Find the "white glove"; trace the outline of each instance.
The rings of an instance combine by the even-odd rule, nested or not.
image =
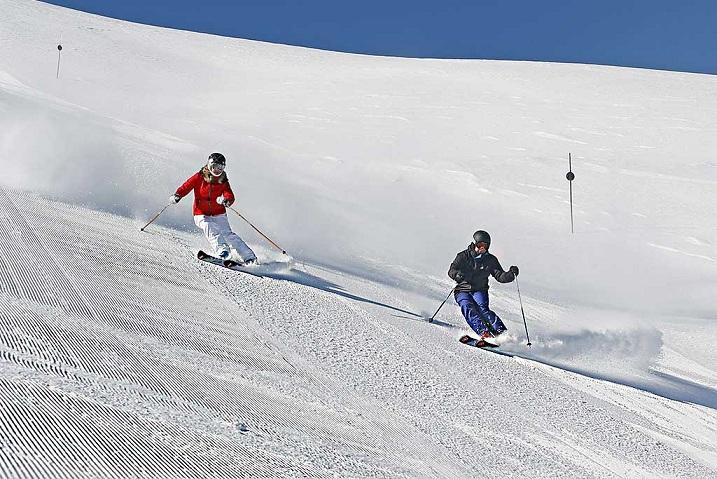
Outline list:
[[[177,203],[181,200],[181,196],[180,196],[176,193],[171,196],[170,197],[170,201],[172,204],[176,204]]]
[[[223,195],[222,195],[218,197],[217,198],[217,203],[223,206],[227,207],[231,204],[229,200],[225,199]]]

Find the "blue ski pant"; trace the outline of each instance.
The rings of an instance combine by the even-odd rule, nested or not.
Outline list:
[[[456,292],[455,297],[456,301],[459,305],[464,316],[469,326],[479,335],[491,328],[495,334],[499,334],[508,329],[507,328],[497,314],[489,309],[489,297],[487,291],[477,291],[475,292]]]

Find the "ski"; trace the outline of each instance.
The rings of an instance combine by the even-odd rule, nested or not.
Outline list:
[[[481,339],[474,338],[468,335],[465,335],[458,339],[463,344],[470,346],[480,348],[497,348],[498,345],[488,341]]]
[[[259,272],[253,271],[246,267],[245,263],[238,262],[231,260],[222,260],[222,259],[207,253],[202,250],[198,250],[196,255],[197,259],[222,267],[235,271],[246,273],[258,277],[264,277]]]
[[[488,352],[512,358],[519,358],[529,360],[533,360],[533,359],[526,357],[521,356],[517,354],[502,350],[499,349],[499,345],[485,341],[486,340],[480,339],[480,340],[467,335],[462,336],[459,340],[461,343],[481,349]]]

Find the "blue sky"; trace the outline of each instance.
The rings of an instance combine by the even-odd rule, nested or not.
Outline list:
[[[591,63],[717,74],[717,0],[440,0],[434,1],[382,0],[345,1],[305,0],[209,0],[198,2],[179,0],[55,0],[47,2],[102,15],[142,23],[251,39],[340,51],[395,56],[529,60]]]

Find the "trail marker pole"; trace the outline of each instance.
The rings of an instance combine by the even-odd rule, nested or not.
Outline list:
[[[62,47],[62,37],[61,35],[60,40],[60,41],[57,46],[58,54],[57,71],[56,75],[56,79],[59,79],[60,64]]]
[[[575,176],[572,170],[572,166],[571,153],[569,153],[569,170],[567,174],[566,173],[566,178],[569,182],[570,206],[571,229],[571,233],[575,234],[574,233],[574,227],[573,204],[573,192],[572,183],[575,178]]]

